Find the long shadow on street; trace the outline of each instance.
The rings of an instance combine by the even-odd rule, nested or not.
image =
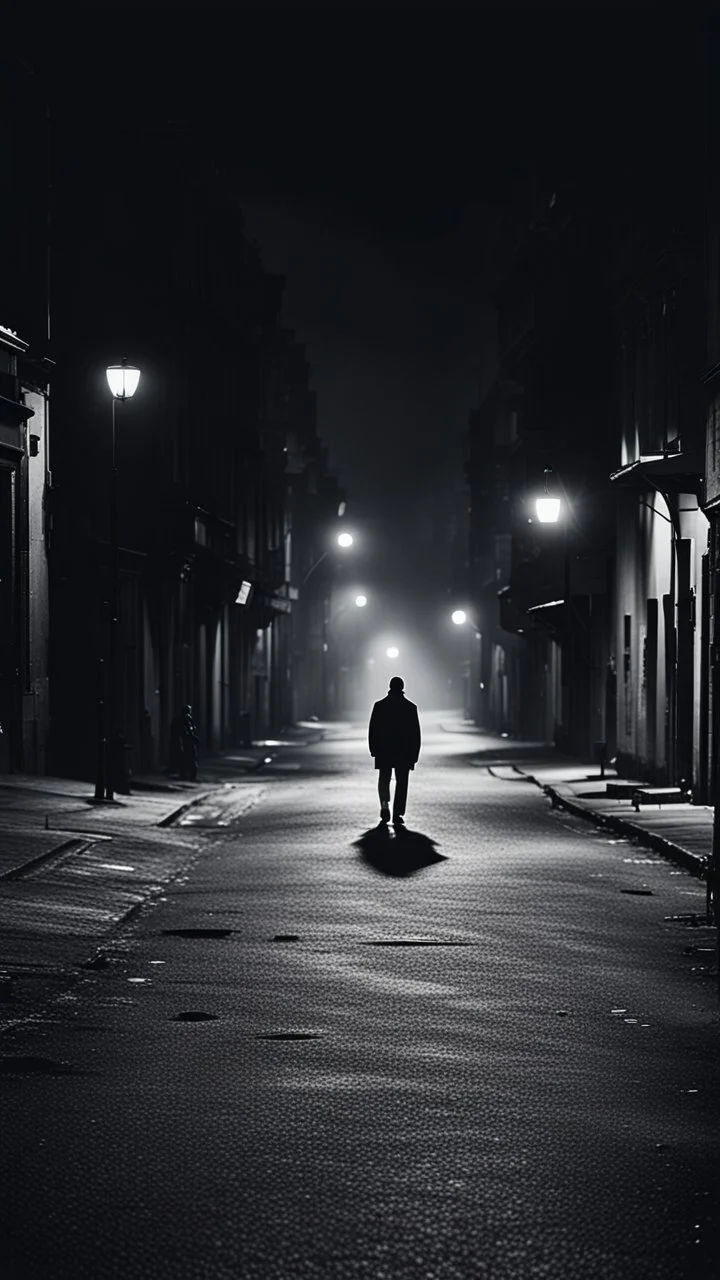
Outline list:
[[[369,829],[357,841],[353,842],[353,847],[360,849],[363,860],[376,871],[384,875],[394,877],[407,877],[423,869],[446,860],[446,856],[437,852],[435,841],[422,833],[402,827],[393,835],[386,824],[380,823],[377,827]]]

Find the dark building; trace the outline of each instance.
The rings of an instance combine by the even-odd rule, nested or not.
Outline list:
[[[53,494],[53,768],[90,776],[101,755],[97,733],[115,693],[117,750],[137,772],[168,763],[170,724],[181,705],[192,704],[203,750],[211,751],[277,731],[292,720],[292,574],[286,443],[298,419],[310,440],[315,421],[297,397],[280,318],[283,281],[264,271],[256,247],[247,241],[232,185],[188,135],[168,130],[126,129],[125,144],[132,150],[133,178],[125,184],[93,161],[92,130],[83,122],[84,147],[70,118],[63,120],[55,151],[55,318],[58,373],[55,388],[57,447]],[[104,369],[124,358],[142,370],[136,397],[115,407],[119,608],[113,609],[112,462],[112,404]]]
[[[0,771],[44,771],[49,734],[49,687],[48,554],[51,518],[48,503],[50,467],[48,401],[52,362],[49,358],[49,199],[47,166],[48,116],[42,79],[6,45],[0,58],[3,143],[0,164],[0,760]]]
[[[685,787],[701,800],[708,796],[712,560],[706,547],[713,497],[703,490],[705,419],[700,374],[705,362],[712,438],[714,299],[708,298],[708,352],[703,352],[703,279],[713,279],[713,177],[709,174],[710,212],[706,217],[701,150],[703,111],[715,119],[711,96],[702,102],[703,23],[692,16],[634,36],[651,40],[652,57],[637,59],[637,40],[619,57],[612,115],[600,114],[595,132],[583,117],[582,148],[536,150],[525,199],[507,198],[498,250],[498,347],[467,439],[472,511],[471,569],[482,648],[475,717],[492,728],[548,741],[588,759],[599,742],[627,776]],[[545,490],[562,504],[557,524],[539,524],[532,500]],[[710,228],[707,266],[703,262],[703,221]]]
[[[609,410],[606,266],[598,232],[598,212],[581,190],[546,179],[517,190],[502,222],[497,251],[497,343],[479,410],[471,419],[467,449],[471,512],[470,549],[471,592],[481,650],[472,688],[476,719],[498,732],[550,742],[585,755],[606,732],[607,613],[612,544],[609,476],[613,456]],[[555,525],[538,522],[535,500],[546,493],[560,500],[560,517]]]

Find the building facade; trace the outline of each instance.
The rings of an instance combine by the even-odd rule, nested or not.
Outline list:
[[[9,328],[0,326],[0,772],[17,771],[44,772],[49,734],[49,647],[48,572],[49,514],[47,502],[49,469],[48,410],[50,361],[36,362],[29,358],[28,344]]]
[[[473,683],[474,717],[493,731],[556,745],[568,751],[589,756],[607,733],[608,613],[612,555],[612,522],[608,514],[612,454],[607,385],[603,381],[609,347],[605,330],[604,263],[596,234],[598,212],[579,192],[536,179],[516,192],[501,225],[496,286],[497,342],[485,380],[485,394],[469,425],[466,467],[470,490],[470,587],[478,634],[477,675]],[[554,526],[538,522],[535,500],[547,493],[559,499],[560,517]]]
[[[114,700],[117,733],[111,750],[136,774],[169,766],[171,723],[183,705],[192,705],[202,751],[211,752],[279,732],[295,715],[294,650],[305,645],[292,620],[299,603],[292,523],[304,521],[301,495],[291,495],[290,462],[301,478],[307,470],[331,481],[317,441],[308,367],[301,347],[280,323],[283,281],[264,270],[256,247],[248,242],[231,184],[183,140],[153,134],[135,139],[136,180],[121,192],[96,173],[79,227],[75,191],[83,180],[65,153],[57,186],[56,236],[65,249],[56,276],[56,413],[59,442],[53,488],[53,768],[91,777],[100,757],[104,706]],[[113,532],[109,518],[113,477],[111,451],[113,411],[104,369],[125,357],[142,371],[136,397],[115,406],[119,609],[112,611]]]

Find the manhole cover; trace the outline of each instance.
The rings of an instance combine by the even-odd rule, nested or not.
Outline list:
[[[179,1012],[173,1020],[181,1022],[203,1022],[217,1020],[219,1016],[205,1011],[190,1011]]]
[[[620,890],[620,892],[627,895],[640,896],[653,896],[653,891],[645,888],[624,888]]]
[[[460,947],[473,945],[472,943],[459,941],[410,939],[402,938],[389,939],[368,940],[362,945],[375,946],[400,947]]]
[[[285,1032],[277,1032],[275,1033],[259,1033],[255,1038],[266,1040],[289,1041],[316,1040],[320,1038],[319,1033]]]
[[[162,931],[163,935],[191,938],[225,938],[231,936],[232,929],[204,928],[178,928],[176,929],[166,929]]]

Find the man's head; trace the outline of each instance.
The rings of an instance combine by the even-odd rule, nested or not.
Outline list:
[[[398,694],[402,694],[404,689],[404,682],[402,678],[398,676],[395,676],[391,678],[389,685],[389,691]]]

